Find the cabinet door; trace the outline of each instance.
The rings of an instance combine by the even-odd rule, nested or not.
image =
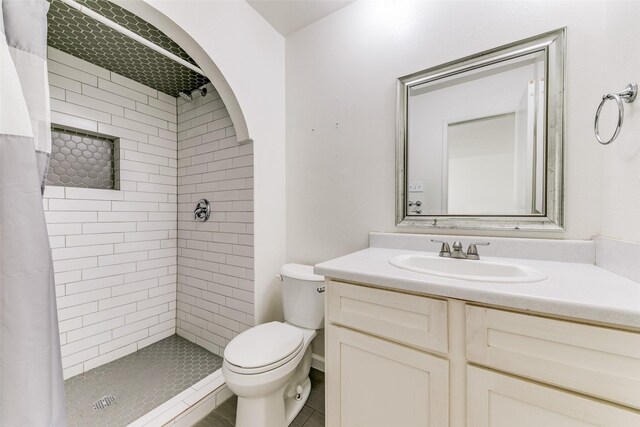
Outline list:
[[[543,426],[564,427],[591,427],[595,426],[618,427],[640,426],[640,413],[636,411],[535,383],[468,365],[467,372],[467,427],[539,427]]]
[[[327,412],[327,425],[334,427],[421,427],[425,426],[438,427],[448,426],[448,361],[402,345],[333,325],[327,325],[327,388],[326,392]]]

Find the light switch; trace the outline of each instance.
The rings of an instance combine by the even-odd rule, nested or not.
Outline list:
[[[409,183],[408,190],[410,192],[422,192],[423,190],[423,182],[421,181],[414,181]]]

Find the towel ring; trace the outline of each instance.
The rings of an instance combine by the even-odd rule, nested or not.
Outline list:
[[[604,95],[596,112],[594,124],[594,133],[599,143],[603,145],[607,145],[614,141],[618,136],[622,128],[624,117],[624,106],[623,102],[630,103],[634,101],[638,93],[638,87],[637,83],[633,82],[628,84],[624,91],[617,93],[612,93]],[[618,119],[615,131],[611,138],[606,141],[601,137],[599,129],[599,122],[601,111],[607,100],[615,100],[618,108]]]

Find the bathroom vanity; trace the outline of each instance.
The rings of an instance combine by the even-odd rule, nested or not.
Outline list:
[[[326,276],[326,394],[327,426],[505,426],[640,426],[640,284],[585,262],[557,262],[537,260],[486,258],[491,261],[539,270],[547,277],[533,282],[518,283],[455,279],[409,271],[390,264],[389,259],[402,254],[426,254],[409,250],[373,247],[318,265],[315,272]],[[451,260],[462,263],[478,262],[467,260]]]

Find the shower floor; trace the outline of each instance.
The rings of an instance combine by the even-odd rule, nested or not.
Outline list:
[[[214,372],[221,368],[223,359],[203,348],[177,335],[173,335],[136,352],[66,380],[65,389],[69,426],[96,426],[125,426]],[[101,409],[94,409],[94,403],[109,396],[114,396],[116,402]]]

